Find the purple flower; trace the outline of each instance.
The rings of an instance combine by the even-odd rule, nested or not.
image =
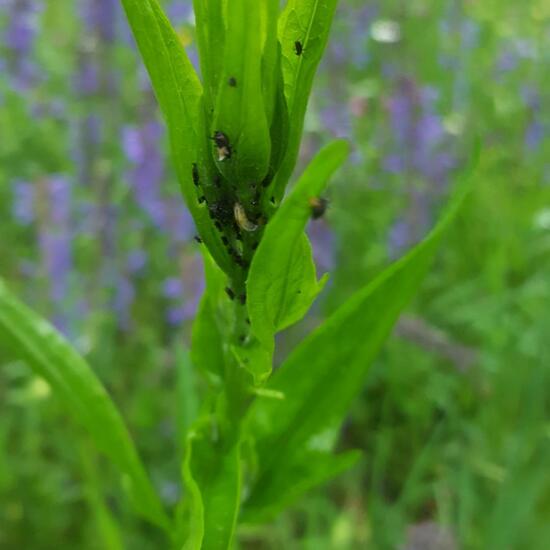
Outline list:
[[[122,275],[117,278],[115,294],[113,306],[118,318],[119,325],[121,329],[126,330],[130,329],[131,325],[131,307],[135,298],[135,290],[131,281],[125,276]]]
[[[70,221],[71,207],[71,189],[69,181],[65,176],[59,174],[51,176],[48,182],[48,187],[50,202],[51,221],[55,226],[59,226],[62,230],[66,229]]]
[[[12,213],[15,219],[22,225],[29,225],[34,222],[35,216],[34,207],[35,191],[34,187],[31,183],[24,181],[15,181],[12,187],[14,197],[12,207]]]
[[[543,124],[537,120],[533,120],[528,126],[525,135],[524,142],[527,149],[532,150],[537,149],[542,142],[544,138],[545,134],[545,130]]]
[[[163,293],[166,298],[172,299],[176,299],[182,296],[183,289],[183,285],[182,280],[176,277],[172,277],[165,280],[163,286]]]
[[[130,252],[127,259],[127,265],[128,269],[131,274],[136,274],[142,271],[147,264],[148,256],[147,252],[141,249],[137,249]]]
[[[314,260],[319,272],[326,272],[333,269],[335,262],[335,258],[334,235],[330,227],[324,220],[320,219],[309,224],[307,232],[312,244]]]
[[[72,250],[71,235],[67,232],[52,232],[44,229],[40,234],[39,239],[39,244],[41,252],[43,266],[48,277],[50,285],[50,295],[54,303],[61,307],[60,303],[63,302],[68,292],[68,279],[70,271],[72,267]]]
[[[146,121],[141,127],[127,127],[123,129],[122,136],[123,148],[132,167],[128,175],[137,203],[148,215],[153,223],[158,227],[164,227],[166,219],[166,212],[165,205],[160,192],[160,187],[164,177],[165,168],[163,155],[160,149],[159,144],[163,134],[163,128],[157,120]]]
[[[170,19],[175,26],[179,25],[185,22],[192,14],[191,6],[190,3],[184,0],[173,0],[169,5],[167,9],[167,13]]]
[[[13,8],[8,18],[9,24],[5,33],[5,42],[7,47],[15,51],[21,56],[28,56],[33,48],[34,40],[38,27],[39,4],[32,0],[21,0],[12,4]]]
[[[339,105],[335,104],[327,108],[323,109],[320,116],[325,126],[337,137],[350,137],[352,129],[350,116],[346,104],[341,104]]]

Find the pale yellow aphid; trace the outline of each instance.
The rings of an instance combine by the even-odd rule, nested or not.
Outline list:
[[[234,214],[235,220],[240,228],[245,231],[250,232],[254,231],[259,227],[248,219],[245,211],[241,204],[237,202],[234,206]]]

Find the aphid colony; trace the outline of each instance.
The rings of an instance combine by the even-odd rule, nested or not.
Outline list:
[[[243,269],[248,269],[251,258],[259,243],[260,234],[259,229],[268,221],[260,209],[261,190],[268,187],[271,181],[271,175],[267,176],[262,182],[250,184],[237,192],[236,186],[217,173],[206,182],[202,182],[200,170],[196,162],[191,165],[191,175],[193,183],[197,189],[197,200],[199,204],[206,204],[208,213],[220,235],[221,242],[234,262]],[[216,130],[210,139],[214,142],[215,149],[218,162],[225,162],[232,158],[234,150],[228,137],[223,131]],[[314,197],[309,199],[308,204],[312,219],[317,219],[323,216],[329,202],[323,197]],[[296,41],[295,48],[297,55],[301,54],[303,50],[301,43]],[[233,289],[227,288],[226,292],[232,300],[236,297]],[[246,295],[238,295],[239,301],[244,304],[246,300]],[[237,86],[235,78],[230,78],[228,84],[232,86]],[[276,204],[275,197],[271,196],[269,201],[272,205]],[[196,239],[200,244],[203,240],[197,235]]]
[[[201,181],[201,171],[196,162],[191,165],[191,175],[193,183],[197,189],[197,200],[199,204],[206,204],[209,215],[215,227],[220,233],[220,240],[235,263],[243,269],[248,268],[253,251],[257,248],[259,236],[254,233],[265,223],[265,218],[259,213],[259,185],[253,183],[249,185],[248,192],[244,191],[244,196],[239,199],[236,187],[223,177],[220,173],[216,173],[209,181]],[[228,137],[223,131],[215,131],[211,139],[214,143],[217,158],[218,162],[223,162],[231,158],[233,149]]]

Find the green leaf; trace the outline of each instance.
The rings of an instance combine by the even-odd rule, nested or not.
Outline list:
[[[208,131],[205,126],[203,107],[203,90],[197,75],[180,42],[179,38],[160,7],[157,0],[121,0],[140,51],[150,76],[155,93],[168,126],[172,156],[184,198],[193,217],[199,233],[220,267],[228,273],[232,272],[233,266],[219,235],[211,221],[206,203],[199,204],[197,193],[192,176],[193,164],[198,164],[202,176],[206,179],[212,171],[207,161],[210,157],[205,151]]]
[[[305,114],[315,72],[325,49],[337,0],[289,0],[279,19],[278,32],[282,58],[282,71],[284,83],[284,94],[288,110],[289,126],[288,142],[283,160],[272,186],[272,194],[279,200],[283,196],[286,185],[296,163],[301,139]],[[295,42],[301,42],[303,49],[302,55],[296,55]]]
[[[182,344],[177,344],[175,351],[176,356],[177,390],[177,412],[178,442],[183,455],[183,448],[190,428],[197,418],[199,409],[199,401],[193,363],[192,363],[189,350]]]
[[[232,157],[219,162],[214,144],[212,147],[218,166],[229,179],[248,189],[251,183],[260,183],[268,171],[271,147],[269,128],[264,103],[261,66],[262,54],[262,42],[259,35],[265,4],[256,0],[227,0],[227,39],[225,43],[223,76],[219,84],[211,132],[220,131],[226,134],[233,148]],[[235,85],[230,84],[230,79],[234,79]]]
[[[225,360],[223,341],[231,327],[233,323],[232,314],[225,288],[227,284],[227,277],[217,266],[208,252],[203,250],[203,260],[206,283],[206,287],[200,302],[199,309],[193,323],[191,355],[193,364],[208,377],[213,384],[217,384],[224,378]]]
[[[122,541],[121,533],[114,517],[105,500],[101,479],[97,466],[95,462],[96,455],[89,444],[83,442],[80,446],[80,455],[84,477],[83,491],[96,524],[96,536],[101,541],[100,546],[106,550],[123,550],[124,547]]]
[[[218,85],[222,76],[223,64],[223,54],[225,46],[225,37],[226,31],[223,13],[224,9],[224,0],[193,0],[195,23],[201,68],[205,92],[207,111],[213,106],[213,99],[216,95]]]
[[[240,506],[241,484],[240,459],[240,443],[233,442],[229,447],[223,444],[214,431],[209,419],[203,419],[189,436],[183,471],[183,478],[189,492],[191,517],[188,541],[184,547],[187,550],[226,550],[231,547]]]
[[[284,394],[285,400],[257,399],[249,412],[251,435],[257,438],[260,473],[250,498],[254,500],[256,494],[288,461],[292,461],[297,449],[301,449],[327,426],[341,422],[354,398],[360,392],[371,363],[381,348],[398,316],[417,290],[434,256],[444,231],[454,219],[469,187],[461,184],[447,212],[427,237],[403,258],[387,269],[368,285],[354,295],[294,350],[273,377],[267,388]]]
[[[30,310],[10,293],[4,283],[0,280],[0,344],[10,350],[19,358],[26,361],[35,372],[46,380],[62,400],[70,413],[88,430],[97,446],[120,470],[136,509],[145,517],[162,528],[169,529],[170,522],[154,489],[150,482],[129,434],[119,413],[106,391],[91,369],[83,359],[48,322]]]
[[[241,523],[267,523],[313,488],[324,483],[337,476],[354,466],[362,455],[359,451],[351,451],[335,456],[325,452],[313,451],[307,451],[294,462],[285,462],[283,466],[273,471],[273,476],[264,479],[265,483],[257,487],[251,498],[246,501],[241,516]]]
[[[336,141],[321,150],[306,169],[296,184],[290,195],[283,203],[268,225],[251,265],[247,285],[247,304],[253,333],[267,349],[272,350],[274,334],[302,318],[325,283],[326,277],[318,284],[310,245],[304,231],[311,214],[310,199],[320,195],[334,172],[344,161],[348,154],[348,144],[344,141]]]

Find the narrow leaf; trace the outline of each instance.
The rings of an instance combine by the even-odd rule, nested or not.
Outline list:
[[[342,421],[352,401],[360,391],[371,363],[382,346],[399,314],[417,290],[434,256],[443,233],[455,217],[462,203],[468,187],[461,185],[447,212],[429,235],[406,256],[387,269],[372,282],[353,296],[295,349],[277,372],[268,387],[285,395],[285,400],[256,400],[250,412],[252,434],[258,438],[260,472],[252,498],[287,461],[292,461],[292,455],[306,444],[326,426]]]
[[[277,199],[281,198],[288,180],[294,168],[298,154],[302,133],[305,114],[315,72],[325,49],[337,0],[289,0],[279,19],[278,32],[281,48],[284,91],[290,125],[286,153],[273,184],[273,194]],[[297,42],[302,50],[300,56],[296,53]]]
[[[309,451],[302,455],[293,463],[286,462],[273,472],[273,476],[265,480],[265,483],[254,492],[251,498],[247,500],[241,516],[242,523],[267,523],[313,488],[325,483],[354,466],[362,455],[359,451],[350,451],[336,456],[323,452]]]
[[[261,28],[261,14],[264,8],[262,3],[255,0],[227,0],[227,37],[224,54],[224,69],[217,96],[213,121],[212,132],[220,131],[228,136],[233,150],[230,158],[220,159],[214,146],[213,150],[219,167],[227,177],[247,187],[252,183],[259,183],[266,174],[269,166],[270,150],[269,128],[265,110],[262,86],[261,57],[262,42],[258,35]]]
[[[348,144],[343,141],[336,141],[323,149],[313,160],[301,176],[290,195],[283,203],[271,221],[267,225],[264,235],[252,262],[247,283],[248,309],[253,332],[267,349],[273,349],[273,334],[302,318],[324,284],[324,280],[319,284],[317,280],[309,242],[304,234],[305,227],[311,215],[310,199],[315,198],[321,194],[332,174],[344,161],[348,153]]]
[[[212,170],[208,169],[204,148],[207,140],[203,108],[202,87],[196,73],[181,44],[177,35],[159,5],[158,0],[121,0],[140,51],[150,76],[155,93],[168,126],[172,156],[184,198],[196,224],[199,233],[219,265],[229,274],[233,268],[231,262],[218,233],[212,224],[207,206],[198,202],[197,190],[193,182],[193,165],[197,163],[202,174],[209,174]]]
[[[156,493],[150,482],[129,434],[118,411],[102,385],[85,361],[49,323],[30,310],[10,293],[4,283],[0,280],[0,345],[9,349],[19,358],[26,361],[34,371],[45,379],[64,402],[69,412],[88,430],[97,446],[118,468],[122,473],[135,507],[143,516],[159,526],[169,529],[169,522]]]
[[[208,419],[203,419],[189,437],[183,473],[183,477],[190,494],[191,517],[190,522],[190,537],[184,549],[225,550],[231,547],[240,506],[241,481],[240,466],[240,443],[234,443],[229,447],[223,445],[213,432]]]

